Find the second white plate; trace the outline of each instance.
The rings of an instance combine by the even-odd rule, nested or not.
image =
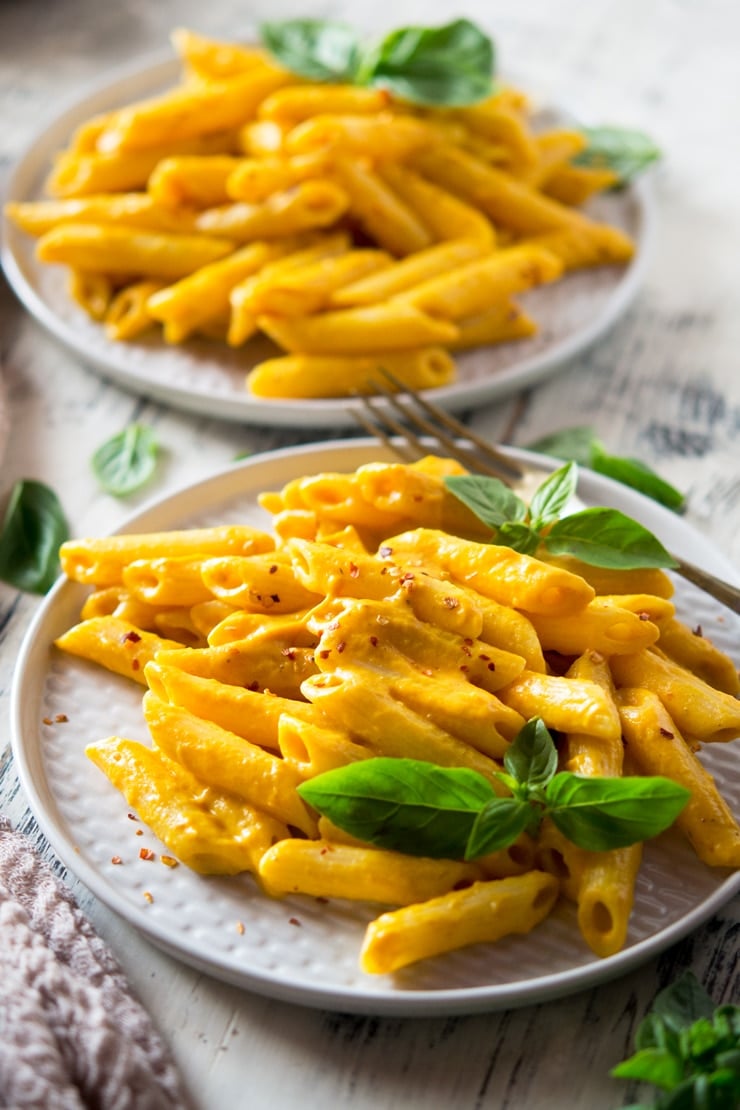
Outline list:
[[[29,311],[59,341],[92,368],[124,388],[199,414],[246,423],[306,428],[354,426],[344,400],[271,400],[252,397],[245,391],[245,376],[256,358],[252,348],[231,351],[225,344],[195,339],[173,348],[154,336],[128,343],[115,343],[68,297],[63,269],[41,265],[34,257],[34,241],[4,220],[2,260],[10,284]],[[434,391],[435,400],[452,411],[504,397],[552,374],[602,336],[626,310],[640,285],[646,262],[651,223],[651,201],[646,180],[632,187],[594,199],[587,211],[595,217],[625,229],[637,243],[636,256],[628,267],[608,267],[571,274],[556,284],[526,293],[521,302],[540,325],[539,334],[530,339],[468,352],[458,358],[459,376],[455,383]],[[120,76],[81,98],[39,134],[20,161],[9,181],[6,201],[39,200],[55,154],[65,147],[75,127],[92,116],[162,91],[178,81],[180,63],[170,58]],[[548,123],[562,123],[566,114],[547,108]],[[266,342],[264,358],[275,349]]]
[[[115,733],[148,741],[141,710],[141,687],[53,649],[53,640],[77,621],[86,590],[74,583],[58,583],[44,603],[27,635],[16,670],[12,700],[13,746],[21,779],[37,818],[58,855],[100,899],[156,943],[189,964],[241,987],[281,999],[348,1012],[426,1015],[501,1009],[550,999],[609,980],[646,961],[695,928],[740,889],[740,875],[710,869],[699,862],[682,838],[672,832],[646,845],[626,947],[620,954],[599,961],[581,940],[572,907],[563,905],[529,937],[509,937],[494,945],[479,945],[413,966],[394,976],[370,976],[359,971],[358,956],[366,923],[378,913],[378,906],[334,900],[327,904],[299,895],[275,901],[261,894],[252,878],[206,879],[181,866],[171,871],[158,861],[164,846],[128,816],[125,801],[83,754],[86,744]],[[270,520],[256,504],[257,495],[301,475],[330,470],[346,471],[388,454],[368,441],[278,451],[253,458],[154,504],[129,520],[125,531],[160,530],[241,521],[269,529]],[[584,471],[577,491],[587,505],[611,505],[644,522],[673,551],[731,579],[734,570],[678,517],[609,480]],[[678,583],[679,612],[692,626],[699,623],[719,646],[740,660],[740,620],[685,583]],[[734,811],[740,815],[740,743],[712,745],[701,754]],[[139,858],[140,847],[151,847],[158,857],[151,862]],[[539,458],[513,451],[513,458]]]

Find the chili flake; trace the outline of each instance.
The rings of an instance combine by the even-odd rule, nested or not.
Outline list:
[[[170,868],[175,868],[179,865],[178,860],[173,857],[166,855],[161,855],[160,858],[161,863]]]
[[[143,898],[147,903],[152,904],[154,901],[153,895],[148,891],[143,891]]]
[[[122,638],[122,642],[124,643],[128,642],[133,643],[137,643],[141,641],[141,636],[136,632],[132,630],[126,632]]]
[[[119,855],[114,855],[111,859],[110,863],[114,865],[118,865],[122,864],[122,859]]]
[[[153,850],[146,847],[142,847],[139,852],[139,858],[143,860],[149,861],[155,859],[155,854]]]
[[[64,713],[59,713],[55,715],[54,721],[58,723],[65,723],[69,720],[68,716]]]

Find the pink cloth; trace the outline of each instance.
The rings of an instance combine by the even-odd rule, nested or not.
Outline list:
[[[140,1003],[133,996],[121,968],[66,889],[22,836],[12,831],[7,819],[0,816],[0,1106],[20,1110],[179,1110],[190,1105],[171,1057]]]

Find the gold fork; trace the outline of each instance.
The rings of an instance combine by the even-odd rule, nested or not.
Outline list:
[[[357,423],[405,462],[412,462],[428,454],[437,443],[448,457],[456,459],[469,471],[498,478],[528,501],[537,486],[550,471],[545,465],[523,464],[487,442],[455,418],[401,382],[390,371],[382,370],[387,382],[373,381],[373,394],[356,394],[357,404],[350,410]],[[740,613],[740,589],[675,555],[676,564],[675,571],[736,613]]]

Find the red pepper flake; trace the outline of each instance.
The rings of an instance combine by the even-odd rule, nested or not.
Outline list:
[[[320,850],[320,855],[324,855],[328,853],[329,850],[328,847],[322,847]]]
[[[404,583],[414,580],[416,576],[413,572],[407,571],[401,576],[400,581]]]
[[[135,835],[139,836],[143,836],[143,830],[141,829],[136,829],[135,831]]]
[[[289,920],[289,924],[300,927],[302,925],[301,921],[297,918],[292,916]]]
[[[674,733],[666,728],[661,727],[659,730],[661,736],[670,739],[674,739]]]
[[[354,578],[358,577],[360,572],[359,567],[355,564],[351,562],[349,565],[349,571],[350,577]]]
[[[260,688],[260,684],[256,679],[246,688],[252,692],[258,692]]]
[[[171,856],[167,855],[160,855],[160,862],[169,868],[175,868],[179,866],[178,860]]]
[[[138,659],[134,658],[131,664],[132,670],[135,672],[139,670],[141,665]]]
[[[465,664],[461,665],[460,664],[459,670],[464,673],[467,673],[469,670],[469,666]]]
[[[447,596],[443,600],[444,607],[449,610],[454,610],[458,608],[460,604],[458,600],[452,597]]]
[[[383,545],[379,548],[378,553],[381,558],[386,558],[393,554],[393,548],[387,545]]]
[[[55,722],[49,717],[44,717],[43,719],[42,717],[42,722],[46,725],[51,725]]]
[[[150,861],[155,859],[155,854],[153,850],[146,847],[142,847],[139,852],[139,858],[143,860]]]
[[[343,653],[346,647],[346,642],[341,640],[336,646],[336,650],[338,654]]]
[[[280,654],[291,660],[295,659],[296,652],[294,648],[290,647],[282,648]]]
[[[154,898],[150,891],[143,891],[143,898],[148,904],[152,904],[154,902]]]
[[[330,654],[330,649],[322,649],[318,654],[319,658],[324,659],[328,658]]]
[[[494,671],[496,670],[496,666],[494,662],[489,662],[487,665],[487,669],[490,671]]]
[[[126,643],[136,643],[140,642],[142,637],[135,631],[131,630],[124,634],[121,642]]]
[[[278,570],[278,565],[276,564],[272,564],[269,568],[268,572],[269,574],[273,574],[277,572]]]
[[[116,865],[121,865],[122,863],[122,859],[119,855],[114,855],[111,859],[111,864]]]
[[[280,598],[279,594],[276,593],[274,594],[269,595],[271,600],[276,604],[280,603]]]
[[[650,621],[650,614],[645,611],[641,611],[638,615],[639,621]]]
[[[470,648],[467,644],[467,641],[462,645],[461,649],[464,654],[469,657],[472,657],[472,652]]]
[[[699,637],[703,637],[703,629],[701,624],[698,624],[693,630],[693,634]]]
[[[245,931],[245,927],[243,922],[239,921],[236,924],[236,930],[239,935],[244,935]]]
[[[133,813],[128,811],[127,815],[128,819],[132,820],[133,821],[137,821],[139,820],[137,816]]]
[[[486,662],[490,660],[490,656],[486,654],[482,653],[479,654],[479,659]]]
[[[324,905],[329,904],[329,900],[327,897],[323,896],[317,896],[316,898],[316,902]]]
[[[465,638],[465,640],[463,641],[465,645],[470,646],[474,645],[473,644],[473,640],[470,638]]]
[[[370,643],[373,647],[377,647],[378,643],[378,639],[376,635],[372,635],[368,638]]]
[[[67,715],[63,713],[59,713],[55,715],[54,721],[58,723],[66,723],[69,719]]]
[[[326,625],[327,630],[332,631],[337,631],[340,627],[340,623],[338,620],[334,620]]]

